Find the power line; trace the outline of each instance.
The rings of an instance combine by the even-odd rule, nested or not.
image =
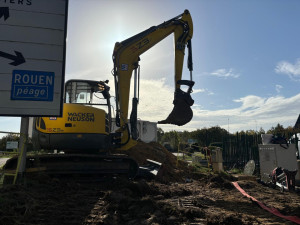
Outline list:
[[[15,132],[10,132],[4,131],[0,131],[0,133],[13,134],[18,134],[19,135],[21,133]]]

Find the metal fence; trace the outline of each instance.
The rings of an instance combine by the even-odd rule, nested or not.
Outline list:
[[[262,143],[261,136],[260,134],[251,134],[251,135],[243,133],[236,133],[235,135],[231,135],[223,138],[223,150],[222,154],[223,158],[223,164],[228,168],[243,168],[248,161],[250,160],[254,160],[256,165],[259,165],[259,156],[258,145]]]

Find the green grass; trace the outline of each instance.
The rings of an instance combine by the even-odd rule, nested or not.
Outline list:
[[[1,153],[0,158],[9,158],[14,156],[18,154],[19,153],[14,151],[12,152],[5,152]]]
[[[193,171],[204,174],[208,174],[212,173],[212,169],[198,164],[191,164],[190,166],[195,170]]]
[[[205,157],[205,155],[200,152],[197,152],[193,153],[193,155],[201,157],[203,160]]]
[[[229,171],[231,174],[242,174],[243,172],[243,170],[242,169],[234,168]]]
[[[192,156],[188,155],[189,154],[184,154],[184,156],[177,156],[177,157],[179,160],[190,161],[192,160]]]

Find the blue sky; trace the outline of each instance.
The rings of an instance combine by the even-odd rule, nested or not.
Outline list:
[[[66,65],[66,80],[73,78],[104,80],[109,78],[111,88],[113,83],[111,72],[113,65],[111,57],[115,42],[124,40],[150,27],[161,23],[182,13],[185,9],[189,10],[193,18],[194,28],[194,35],[192,40],[194,68],[193,75],[195,82],[193,97],[195,101],[193,108],[194,114],[193,120],[187,125],[180,127],[168,125],[160,126],[163,130],[194,130],[218,125],[233,132],[243,130],[257,129],[261,127],[266,130],[279,123],[285,126],[293,126],[300,112],[300,25],[300,1],[294,0],[190,0],[186,1],[172,0],[154,0],[150,1],[142,0],[69,0],[69,12]],[[174,56],[173,37],[170,36],[141,56],[141,91],[138,118],[155,122],[166,118],[172,109],[173,94]],[[20,118],[1,117],[0,122],[0,130],[19,131]],[[182,76],[187,80],[189,73],[185,68]]]

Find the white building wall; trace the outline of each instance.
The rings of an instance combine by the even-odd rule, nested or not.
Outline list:
[[[157,141],[157,123],[148,121],[138,120],[137,126],[139,139],[140,140],[146,143],[155,142]],[[116,119],[112,119],[112,132],[115,132],[118,128],[116,125],[115,120]],[[130,127],[130,124],[129,125]]]

